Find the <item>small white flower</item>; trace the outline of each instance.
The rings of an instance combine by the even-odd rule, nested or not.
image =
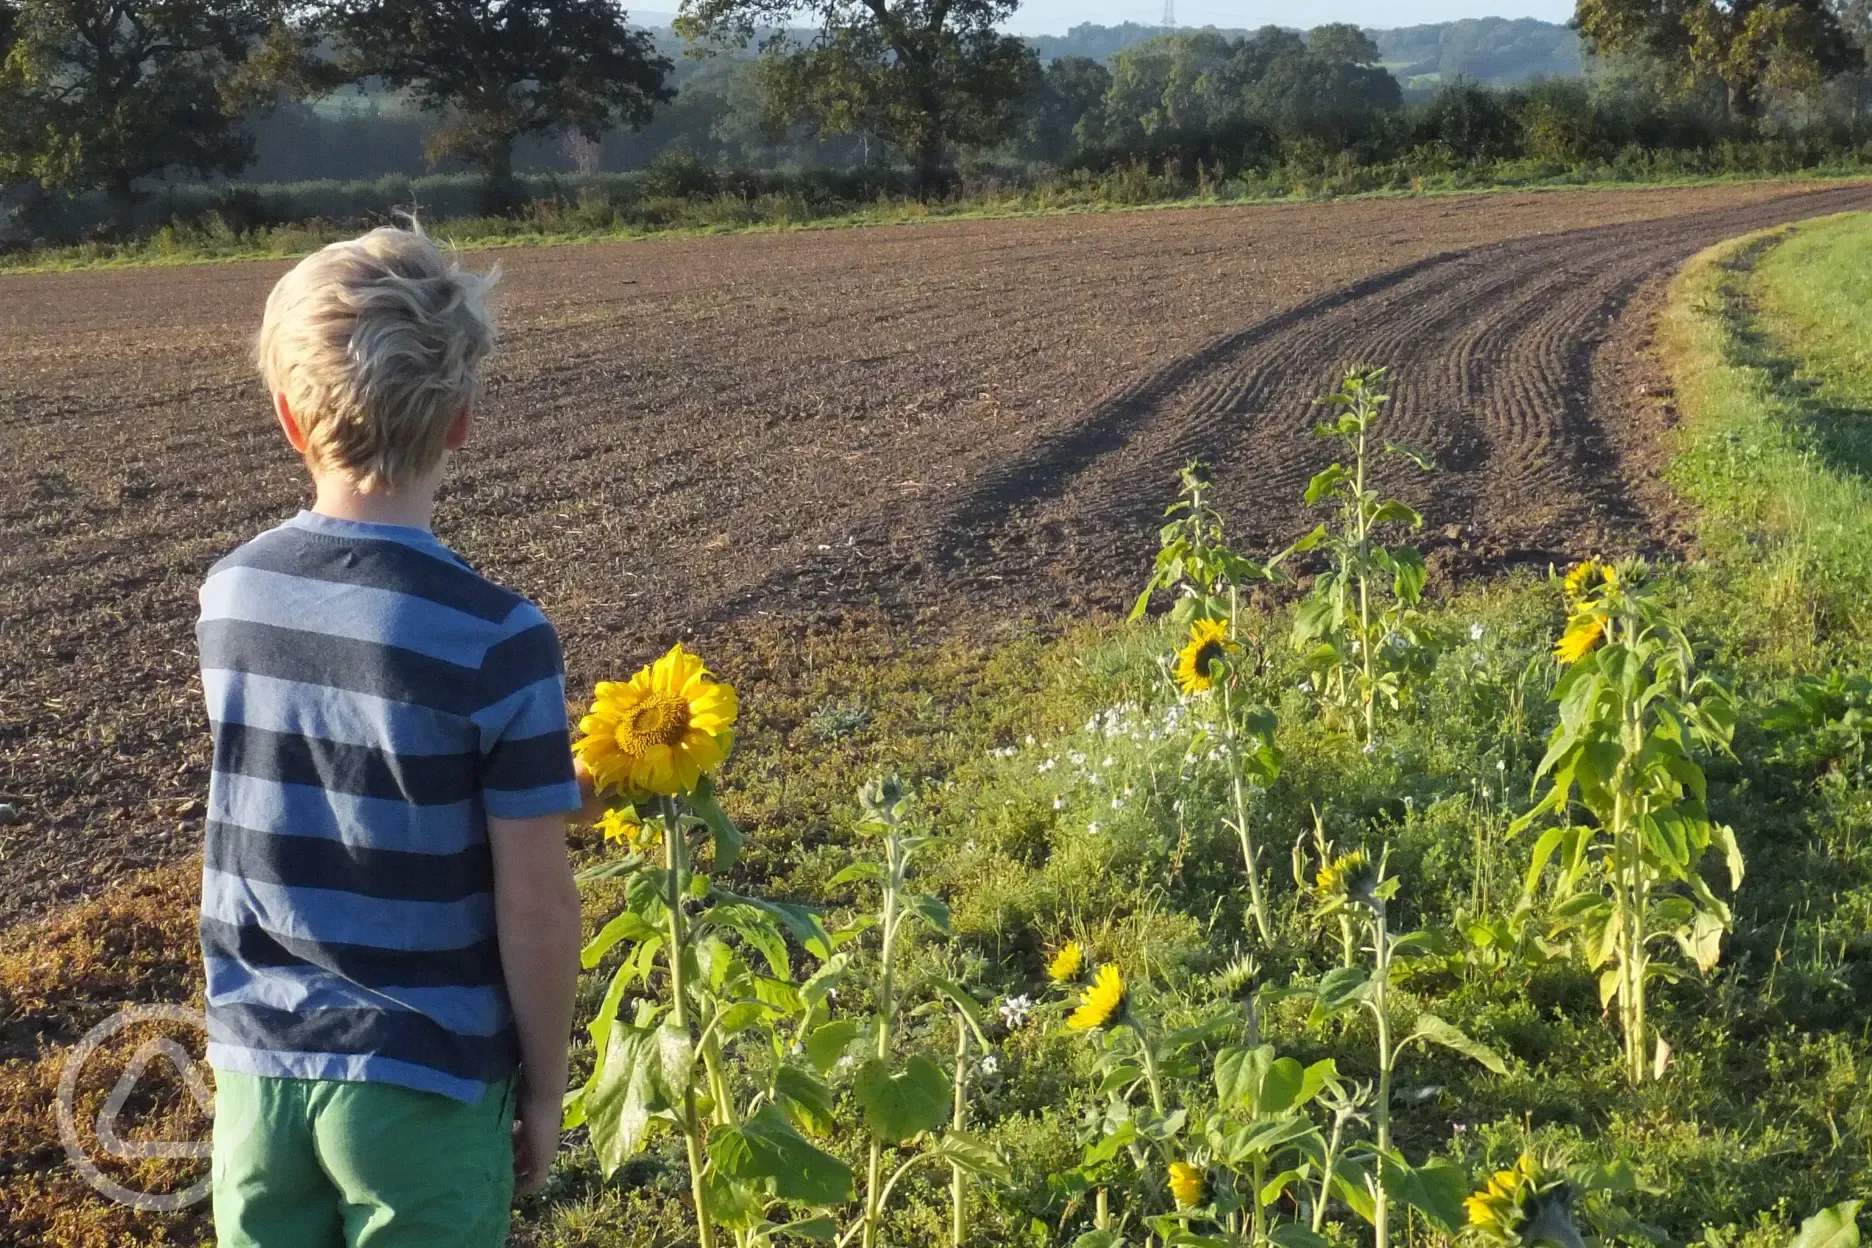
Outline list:
[[[964,847],[966,852],[973,853],[978,849],[977,842],[974,838],[970,838],[965,843]]]
[[[1498,759],[1497,764],[1498,773],[1499,772],[1505,771],[1505,759]]]
[[[1019,994],[1005,998],[999,1007],[999,1012],[1004,1025],[1011,1030],[1021,1027],[1025,1022],[1033,1006],[1032,998],[1025,994]]]
[[[1363,748],[1363,753],[1370,755],[1375,754],[1376,745],[1375,741],[1368,741]]]
[[[1064,796],[1055,796],[1052,803],[1054,811],[1063,810],[1066,804]]]
[[[1479,642],[1483,639],[1484,633],[1484,625],[1480,622],[1473,622],[1470,628],[1470,636],[1472,641]]]
[[[1031,747],[1036,744],[1036,739],[1033,735],[1029,734],[1024,738],[1024,745]]]
[[[1110,800],[1110,808],[1115,811],[1122,810],[1125,801],[1121,795],[1114,795]]]
[[[1100,765],[1103,768],[1109,769],[1115,765],[1115,760],[1112,756],[1107,756]]]
[[[1092,836],[1097,836],[1100,832],[1100,825],[1095,821],[1089,823],[1087,827],[1087,833]]]
[[[994,1076],[999,1070],[999,1061],[995,1054],[990,1053],[982,1057],[979,1063],[979,1070],[983,1075]]]
[[[835,1065],[838,1070],[846,1070],[855,1065],[856,1061],[855,1057],[848,1053],[840,1056]]]

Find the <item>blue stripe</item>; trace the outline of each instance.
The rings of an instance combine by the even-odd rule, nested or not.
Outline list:
[[[213,667],[202,672],[205,700],[211,721],[236,723],[273,732],[295,733],[335,742],[383,748],[400,755],[459,753],[483,748],[471,724],[461,718],[429,707],[380,698],[361,692]]]
[[[504,736],[531,737],[556,729],[569,733],[571,721],[566,702],[563,677],[556,672],[544,678],[526,685],[478,711],[471,718],[477,731],[479,748],[485,755]]]
[[[247,827],[290,831],[292,835],[321,837],[359,846],[419,853],[454,853],[485,841],[485,827],[477,798],[450,805],[415,806],[401,800],[327,792],[314,785],[284,783],[264,778],[217,773],[211,777],[208,819]]]
[[[210,820],[204,835],[204,862],[211,869],[251,880],[285,886],[337,890],[392,900],[451,902],[493,890],[491,851],[485,843],[447,854],[415,853],[355,845],[325,838],[266,831]]]
[[[281,886],[207,869],[203,870],[203,917],[238,926],[253,924],[290,937],[316,942],[354,944],[401,951],[452,950],[481,942],[495,932],[493,898],[487,893],[452,902],[391,901],[334,890]]]
[[[473,800],[479,791],[479,754],[408,755],[296,734],[272,732],[238,723],[213,723],[214,772],[293,785],[315,786],[329,793],[402,801],[419,806],[449,805]]]
[[[480,988],[504,984],[497,937],[492,933],[477,943],[454,950],[425,950],[415,954],[341,942],[315,942],[273,933],[255,923],[236,925],[205,917],[199,922],[203,956],[235,960],[255,969],[309,966],[324,969],[365,987],[381,985]]]
[[[264,1077],[383,1083],[436,1094],[471,1104],[480,1102],[488,1093],[493,1081],[456,1078],[427,1066],[368,1054],[305,1053],[280,1051],[212,1041],[206,1047],[206,1058],[213,1069]]]
[[[476,989],[408,986],[380,988],[362,986],[317,967],[267,968],[260,973],[226,957],[204,956],[208,1005],[253,1005],[293,1013],[341,1009],[377,1009],[419,1014],[448,1029],[469,1037],[501,1037],[512,1021],[506,994],[498,985]]]
[[[215,564],[210,576],[233,567],[251,567],[336,583],[393,589],[484,619],[498,625],[525,599],[486,580],[458,561],[438,543],[426,548],[397,540],[321,531],[290,523],[255,538]]]
[[[400,648],[464,667],[478,668],[496,634],[482,618],[413,595],[378,586],[323,581],[260,568],[237,566],[212,574],[200,588],[201,618],[237,620],[303,630],[315,622],[319,633]]]
[[[495,1037],[466,1036],[450,1032],[425,1016],[399,1011],[335,1009],[296,1014],[259,1005],[210,1003],[207,1014],[210,1042],[302,1054],[366,1054],[428,1067],[458,1079],[487,1083],[511,1073],[516,1061],[516,1047],[511,1032]]]
[[[201,619],[196,630],[203,668],[255,673],[282,680],[340,688],[388,700],[412,703],[467,717],[485,703],[479,696],[480,671],[409,650],[312,631],[230,619]]]

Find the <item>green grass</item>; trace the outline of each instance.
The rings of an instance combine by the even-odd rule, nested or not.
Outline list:
[[[1482,170],[1415,171],[1399,166],[1260,176],[1197,184],[1133,167],[1108,174],[1051,178],[1026,188],[992,190],[951,200],[927,201],[887,195],[869,203],[812,199],[798,193],[699,196],[657,195],[618,202],[600,195],[573,202],[541,201],[518,217],[453,217],[426,223],[431,233],[458,248],[478,250],[752,233],[913,224],[942,220],[975,220],[1355,198],[1388,198],[1542,191],[1686,187],[1766,180],[1851,180],[1867,176],[1859,165],[1757,174],[1647,171],[1635,174],[1601,166],[1567,167],[1520,160]],[[163,226],[148,237],[126,242],[97,241],[0,253],[0,275],[295,258],[358,232],[359,221],[321,220],[237,230],[212,210],[194,220]]]

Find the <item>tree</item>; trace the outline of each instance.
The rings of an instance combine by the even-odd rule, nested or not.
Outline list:
[[[1026,43],[995,28],[1018,8],[1018,0],[728,0],[684,0],[676,28],[687,37],[715,46],[742,47],[766,28],[762,62],[768,117],[776,129],[804,121],[823,134],[869,134],[881,138],[912,160],[921,188],[933,191],[949,184],[952,152],[957,145],[990,145],[1007,137],[1015,124],[1015,107],[1038,74],[1037,57]],[[804,15],[817,24],[817,33],[802,45],[784,26]]]
[[[0,184],[31,179],[53,190],[107,192],[119,229],[128,229],[136,180],[174,168],[202,174],[232,174],[248,163],[253,143],[239,121],[244,110],[271,101],[300,65],[300,47],[269,0],[13,0],[0,8]]]
[[[1647,52],[1677,76],[1680,86],[1689,87],[1699,79],[1716,78],[1724,84],[1731,119],[1752,123],[1764,113],[1766,89],[1813,90],[1836,75],[1863,65],[1865,55],[1849,41],[1830,0],[1578,0],[1574,21],[1589,49],[1599,55]]]
[[[1073,56],[1054,61],[1037,80],[1021,106],[1018,150],[1025,158],[1056,162],[1066,159],[1076,148],[1099,145],[1103,138],[1102,104],[1111,82],[1110,72],[1095,59]]]
[[[477,165],[485,176],[484,205],[493,214],[510,211],[516,200],[512,163],[514,143],[525,136],[572,129],[597,140],[614,127],[643,125],[657,104],[673,98],[665,83],[672,62],[658,53],[649,32],[630,28],[624,12],[609,0],[333,0],[323,11],[323,24],[335,43],[338,66],[348,78],[377,77],[393,89],[408,90],[424,109],[441,115],[442,123],[425,144],[432,162],[455,156]]]

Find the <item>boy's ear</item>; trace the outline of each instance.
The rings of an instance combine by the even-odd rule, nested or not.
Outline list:
[[[468,439],[470,430],[470,406],[464,405],[453,420],[446,433],[444,445],[449,452],[459,451]]]
[[[307,440],[292,414],[286,394],[282,391],[275,392],[273,397],[276,415],[285,437],[294,450],[303,457],[307,451]]]

